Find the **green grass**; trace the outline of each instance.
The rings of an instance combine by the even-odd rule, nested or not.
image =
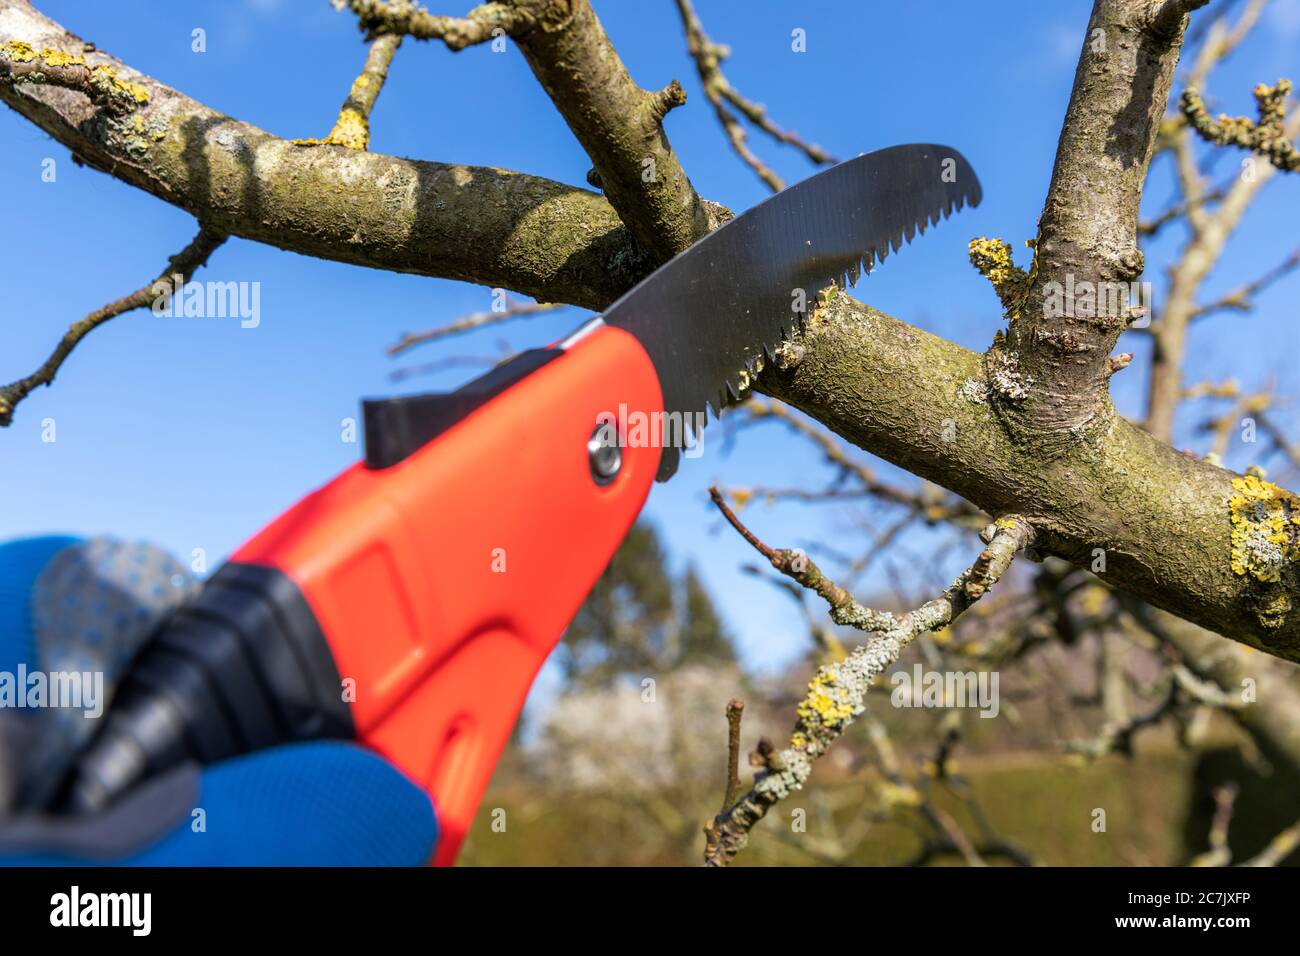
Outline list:
[[[1204,830],[1190,825],[1189,817],[1199,817],[1201,796],[1195,792],[1199,754],[1168,750],[1129,761],[1115,756],[1084,766],[1071,766],[1057,756],[1002,755],[959,764],[998,835],[1032,852],[1041,864],[1077,866],[1178,865],[1203,848]],[[704,794],[662,794],[651,799],[618,794],[602,795],[542,792],[524,782],[493,782],[461,859],[467,865],[694,865],[700,861],[700,826],[717,807]],[[779,806],[757,829],[739,864],[810,864],[827,860],[798,848],[816,849],[880,803],[867,777],[822,783],[815,774],[812,786]],[[922,846],[910,823],[917,821],[916,811],[905,807],[872,827],[844,861],[874,866],[908,862]],[[960,800],[937,788],[935,802],[974,835],[976,831]],[[792,833],[793,810],[806,810],[806,832]],[[505,809],[505,832],[493,832],[493,810]],[[1093,832],[1094,810],[1105,810],[1105,832]],[[955,855],[935,863],[962,863]]]

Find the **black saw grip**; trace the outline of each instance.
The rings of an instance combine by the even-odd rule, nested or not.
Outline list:
[[[355,737],[354,727],[331,650],[308,604],[292,580],[275,568],[228,562],[213,575],[195,601],[178,611],[143,649],[117,689],[102,726],[73,767],[58,798],[59,809],[76,813],[100,811],[139,782],[187,761],[208,764],[269,746],[310,739]]]

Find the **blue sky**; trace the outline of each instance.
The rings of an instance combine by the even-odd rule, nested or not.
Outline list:
[[[57,530],[155,540],[183,557],[203,547],[214,564],[289,504],[354,461],[359,447],[340,441],[340,420],[356,414],[358,396],[451,387],[471,373],[461,370],[392,384],[385,348],[402,332],[428,328],[490,305],[489,290],[461,283],[363,270],[232,239],[198,278],[261,282],[261,326],[242,330],[236,320],[126,316],[93,333],[65,366],[55,386],[29,397],[0,441],[0,538]],[[1035,231],[1090,4],[1087,0],[1020,0],[993,5],[941,0],[895,3],[696,0],[707,31],[733,48],[727,75],[744,93],[769,105],[773,117],[843,157],[910,140],[949,143],[967,154],[984,183],[985,205],[945,223],[859,284],[857,294],[874,305],[969,347],[984,349],[1000,322],[997,299],[966,261],[966,241],[983,233],[1021,243]],[[70,161],[67,150],[9,110],[0,110],[0,173],[7,223],[0,235],[0,284],[6,291],[0,326],[0,381],[17,379],[39,365],[69,322],[151,278],[196,229],[186,213]],[[353,19],[322,0],[191,0],[184,2],[37,0],[44,13],[123,60],[219,110],[285,137],[324,136],[366,53]],[[502,54],[407,41],[372,117],[374,152],[510,168],[581,185],[589,163],[514,48]],[[777,667],[806,650],[804,631],[788,600],[737,570],[751,556],[734,535],[722,532],[706,498],[709,483],[815,486],[826,479],[813,456],[775,425],[746,430],[725,451],[712,425],[704,455],[652,492],[647,514],[662,529],[675,562],[693,561],[710,585],[750,665]],[[666,121],[671,140],[699,192],[739,212],[765,197],[766,189],[730,151],[699,88],[672,0],[596,1],[596,8],[635,79],[649,88],[680,78],[691,98]],[[1248,386],[1272,379],[1296,394],[1300,275],[1262,294],[1256,314],[1215,319],[1195,331],[1188,378],[1237,376]],[[1212,79],[1213,107],[1252,113],[1251,86],[1286,74],[1300,81],[1300,0],[1276,0],[1264,27]],[[1280,176],[1267,188],[1207,286],[1211,296],[1265,271],[1297,244],[1300,182]],[[543,344],[574,328],[586,313],[570,310],[457,338],[412,354],[412,362]],[[772,544],[841,544],[858,511],[753,506],[746,517]],[[795,152],[755,137],[754,146],[790,182],[812,172]],[[1131,371],[1116,378],[1116,398],[1125,412],[1140,412],[1144,372]],[[1149,209],[1161,208],[1173,189],[1163,171],[1148,195]],[[1148,251],[1148,265],[1159,265],[1180,238],[1174,235]],[[790,51],[794,28],[806,30],[807,53]],[[206,30],[207,52],[191,52],[193,28]],[[41,442],[43,420],[56,421],[57,442]],[[40,179],[46,158],[56,160],[56,182]],[[906,545],[922,555],[929,539],[915,535]]]

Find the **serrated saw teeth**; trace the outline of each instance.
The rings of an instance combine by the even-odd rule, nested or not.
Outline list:
[[[717,416],[727,403],[741,397],[742,368],[753,376],[760,356],[773,363],[779,347],[805,327],[817,293],[831,284],[846,290],[929,227],[969,204],[978,204],[981,194],[974,172],[961,154],[947,147],[921,144],[883,149],[825,170],[737,216],[664,265],[604,312],[604,322],[632,333],[641,343],[659,375],[666,411],[696,422],[702,410]],[[665,453],[659,477],[665,477],[678,455]],[[792,291],[802,293],[802,309],[791,299]]]

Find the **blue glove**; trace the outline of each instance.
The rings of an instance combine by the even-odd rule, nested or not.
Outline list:
[[[155,548],[97,539],[46,537],[0,543],[0,865],[117,864],[135,865],[421,865],[431,858],[437,839],[437,822],[429,796],[388,762],[356,744],[320,741],[268,749],[205,768],[188,765],[147,783],[109,810],[89,818],[36,817],[28,808],[40,806],[93,731],[117,681],[143,642],[197,587],[184,568]],[[103,673],[103,689],[87,688],[82,708],[17,708],[14,693],[21,668],[28,673]]]

